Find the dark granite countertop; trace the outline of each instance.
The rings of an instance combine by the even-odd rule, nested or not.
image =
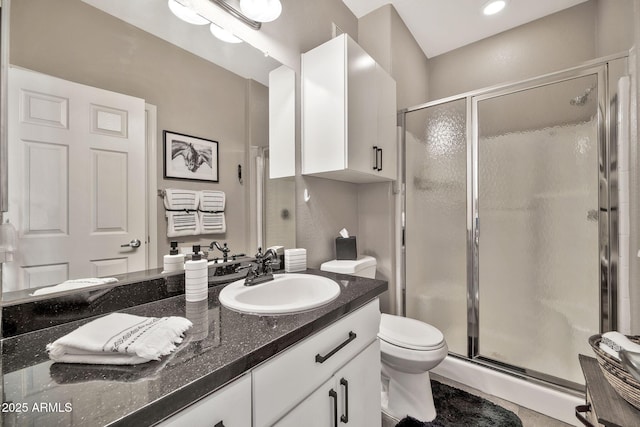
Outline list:
[[[218,295],[223,286],[210,287],[208,300],[197,303],[186,303],[183,294],[121,310],[128,313],[146,316],[185,316],[195,323],[176,352],[160,361],[133,366],[111,366],[55,364],[48,359],[45,349],[46,345],[90,320],[84,319],[20,335],[2,340],[3,403],[1,424],[5,426],[61,426],[80,425],[84,427],[109,425],[136,426],[151,425],[180,410],[279,352],[321,329],[376,297],[387,289],[386,281],[369,279],[314,270],[306,272],[332,278],[341,285],[341,294],[336,300],[320,308],[297,314],[274,316],[260,316],[238,313],[221,306],[218,301]]]

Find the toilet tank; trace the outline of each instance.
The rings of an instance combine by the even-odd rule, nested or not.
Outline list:
[[[345,274],[349,274],[361,277],[371,278],[375,278],[377,262],[375,258],[370,256],[362,256],[355,260],[334,260],[323,263],[320,268],[323,271]]]

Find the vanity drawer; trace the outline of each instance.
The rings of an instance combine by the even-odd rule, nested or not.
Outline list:
[[[329,378],[340,368],[376,339],[379,327],[380,318],[379,301],[376,299],[368,304],[269,360],[252,371],[254,414],[254,427],[269,426],[273,424]]]

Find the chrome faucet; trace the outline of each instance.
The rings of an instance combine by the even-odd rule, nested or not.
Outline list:
[[[228,254],[230,250],[227,245],[227,243],[224,243],[222,247],[217,241],[213,241],[209,246],[209,249],[213,251],[214,247],[219,250],[223,253],[223,262],[227,262],[228,260]]]
[[[244,284],[246,286],[251,286],[273,280],[272,267],[275,259],[277,259],[277,253],[272,249],[268,249],[263,255],[262,248],[258,248],[258,252],[255,256],[255,261],[247,266],[240,267],[238,271],[249,268]]]

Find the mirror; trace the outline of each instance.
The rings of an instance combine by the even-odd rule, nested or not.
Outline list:
[[[78,213],[85,213],[93,234],[111,235],[110,245],[117,246],[117,256],[94,255],[89,270],[77,270],[63,257],[71,257],[71,249],[89,252],[92,248],[106,245],[86,243],[36,243],[28,253],[39,251],[20,272],[21,284],[6,278],[9,268],[3,264],[3,299],[4,303],[28,298],[29,291],[23,289],[55,284],[71,278],[112,276],[122,271],[135,271],[162,266],[162,256],[168,253],[170,240],[177,240],[182,249],[198,243],[205,249],[213,241],[227,242],[233,253],[255,253],[257,215],[251,212],[257,205],[252,189],[256,184],[250,148],[268,146],[268,73],[281,65],[246,43],[232,44],[219,41],[212,36],[207,25],[197,26],[185,23],[171,13],[165,0],[57,0],[20,0],[3,4],[3,13],[10,12],[10,40],[9,63],[18,68],[30,70],[74,84],[76,89],[93,88],[127,96],[144,109],[140,117],[126,114],[124,107],[110,107],[101,101],[91,102],[91,114],[101,138],[116,136],[122,144],[123,116],[130,126],[136,119],[146,142],[142,162],[130,155],[129,161],[108,145],[99,146],[79,161],[71,149],[60,150],[58,140],[35,141],[31,136],[30,171],[18,170],[19,179],[10,180],[10,199],[32,187],[41,188],[40,199],[31,199],[30,212],[12,210],[3,216],[18,227],[18,248],[31,247],[20,240],[63,235],[79,221]],[[219,190],[226,193],[226,232],[221,234],[196,235],[168,238],[164,204],[157,191],[168,188],[191,190]],[[218,182],[165,178],[163,134],[165,130],[217,143]],[[135,235],[126,234],[133,223],[127,216],[112,208],[130,204],[134,192],[148,230]],[[51,107],[65,97],[33,91],[31,111],[55,122]],[[59,171],[58,165],[67,162],[70,169],[77,163],[92,165],[94,173],[85,179],[75,179],[74,173]],[[279,200],[280,194],[293,207],[291,185],[271,185],[266,194],[270,200]],[[140,250],[133,244],[138,239],[146,251],[140,268],[132,268],[127,254]],[[90,205],[77,207],[71,199],[76,187],[88,189]],[[129,168],[121,180],[114,178],[123,165],[135,162],[141,178],[134,180],[127,176],[133,174]],[[55,213],[38,211],[38,202],[50,206],[59,201]],[[286,231],[295,233],[295,215],[289,215]],[[21,228],[26,217],[32,223],[31,234],[27,236]],[[69,127],[74,124],[72,107],[68,107],[68,117]],[[96,202],[98,191],[108,194],[101,204]],[[295,241],[295,236],[287,235],[286,242]],[[10,116],[9,133],[13,132]]]

